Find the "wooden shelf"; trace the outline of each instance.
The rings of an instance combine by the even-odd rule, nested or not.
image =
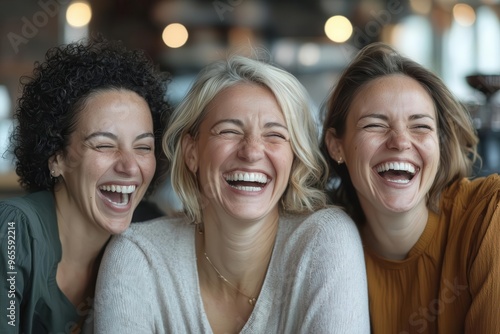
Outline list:
[[[19,184],[18,181],[18,177],[14,171],[9,171],[11,172],[0,172],[0,191],[22,191],[22,189]]]

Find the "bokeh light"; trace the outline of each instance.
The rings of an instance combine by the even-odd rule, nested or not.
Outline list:
[[[189,34],[185,26],[179,23],[172,23],[167,26],[163,31],[162,38],[165,44],[169,47],[174,48],[178,48],[182,46],[187,42]]]
[[[328,38],[334,42],[338,43],[342,43],[348,40],[351,36],[353,31],[353,27],[350,21],[344,16],[340,15],[336,15],[331,17],[326,21],[324,29],[326,34]]]
[[[453,8],[453,16],[456,22],[462,26],[468,27],[473,25],[476,19],[476,15],[474,9],[469,5],[465,4],[461,3],[463,4],[456,4]]]
[[[68,6],[66,13],[66,19],[68,24],[73,27],[82,27],[88,25],[90,21],[92,16],[92,12],[91,8],[89,4],[85,2],[74,2]]]
[[[411,8],[413,12],[417,14],[426,15],[430,14],[432,7],[432,1],[430,0],[410,0],[409,3]]]

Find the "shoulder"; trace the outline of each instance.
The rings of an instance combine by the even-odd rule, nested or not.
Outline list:
[[[299,220],[299,225],[303,228],[309,229],[324,230],[328,230],[332,232],[345,231],[355,231],[357,230],[356,226],[354,222],[344,210],[339,207],[331,206],[326,208],[322,209],[308,215],[296,217],[295,216],[295,220]]]
[[[55,211],[54,199],[51,193],[47,191],[42,191],[23,196],[8,198],[0,201],[0,215],[4,220],[8,217],[15,217],[34,218],[34,216],[51,219],[55,219],[56,216]]]
[[[8,198],[10,199],[0,201],[0,215],[2,225],[6,221],[16,220],[17,219],[21,219],[25,222],[27,220],[25,211],[23,210],[23,206],[28,204],[22,204],[26,202],[23,197],[16,197],[14,198]]]
[[[163,216],[154,219],[148,220],[141,222],[136,222],[132,223],[128,229],[120,235],[130,239],[140,237],[151,237],[158,238],[159,236],[170,235],[173,233],[180,233],[184,231],[188,230],[192,228],[189,223],[185,217],[179,217],[175,218]]]
[[[446,201],[456,202],[460,202],[468,206],[474,203],[493,200],[498,202],[500,197],[500,175],[496,174],[493,174],[488,176],[471,179],[464,178],[453,183],[446,189],[443,192],[442,198]]]
[[[443,191],[440,204],[441,214],[447,216],[456,221],[489,221],[494,214],[498,215],[500,211],[500,176],[497,174],[493,174],[486,177],[482,177],[474,179],[470,179],[464,178],[455,182]]]
[[[38,238],[44,236],[51,239],[56,238],[58,239],[57,222],[53,197],[51,192],[43,191],[23,196],[10,198],[0,201],[0,227],[8,223],[12,225],[16,225],[16,230],[20,232],[24,231]]]
[[[335,206],[332,206],[319,210],[313,213],[307,217],[306,221],[313,221],[319,224],[332,225],[343,225],[354,226],[354,222],[349,216],[342,208]]]
[[[344,210],[338,207],[331,206],[317,211],[308,215],[302,216],[289,216],[284,218],[284,224],[291,223],[291,235],[298,237],[303,241],[310,243],[329,243],[333,242],[337,244],[344,244],[355,243],[360,245],[361,243],[357,226]]]
[[[169,245],[181,242],[193,234],[194,228],[185,217],[174,218],[164,217],[160,217],[148,221],[132,223],[126,231],[119,235],[113,236],[107,248],[125,247],[130,248],[135,247],[149,252],[155,249],[162,249]]]
[[[500,177],[497,173],[489,176],[470,180],[465,178],[455,182],[451,185],[443,192],[442,197],[440,211],[440,222],[441,226],[450,225],[449,232],[456,237],[457,242],[463,250],[468,239],[471,244],[477,246],[482,244],[483,240],[488,240],[498,243],[498,235],[497,231],[500,226]],[[493,239],[486,237],[490,234]]]
[[[33,280],[36,277],[46,277],[47,273],[52,271],[54,265],[59,261],[61,252],[56,216],[51,193],[47,192],[43,192],[20,197],[16,197],[7,199],[0,202],[0,243],[2,248],[6,245],[15,252],[15,262],[19,269],[18,272],[28,273],[30,270],[37,271],[29,277]],[[45,201],[39,201],[39,197],[43,197]],[[50,207],[46,206],[49,204],[53,205]]]

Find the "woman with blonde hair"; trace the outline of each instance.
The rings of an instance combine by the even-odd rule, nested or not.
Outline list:
[[[177,219],[159,219],[139,224],[130,231],[111,241],[103,260],[105,264],[99,278],[99,295],[96,305],[96,331],[103,333],[369,333],[367,290],[362,248],[358,232],[353,222],[341,209],[334,207],[326,208],[326,197],[323,191],[326,163],[319,150],[317,131],[312,118],[305,89],[292,75],[268,63],[240,56],[233,56],[207,66],[200,74],[186,97],[177,108],[164,136],[164,148],[172,164],[171,178],[175,190],[183,203],[185,215]]]

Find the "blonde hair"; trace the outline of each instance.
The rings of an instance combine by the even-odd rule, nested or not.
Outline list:
[[[224,89],[243,83],[260,85],[269,89],[274,95],[283,113],[290,135],[290,142],[294,155],[289,184],[281,200],[281,210],[292,213],[302,213],[314,211],[326,205],[326,196],[323,189],[326,181],[327,164],[319,149],[318,131],[313,119],[309,105],[309,96],[306,90],[293,75],[267,62],[238,55],[231,55],[225,59],[213,62],[201,71],[187,95],[175,110],[163,138],[163,148],[167,157],[171,163],[171,175],[172,185],[183,205],[185,213],[195,222],[202,222],[201,196],[196,177],[187,167],[182,150],[182,140],[187,135],[197,138],[200,125],[208,111],[206,107]]]

